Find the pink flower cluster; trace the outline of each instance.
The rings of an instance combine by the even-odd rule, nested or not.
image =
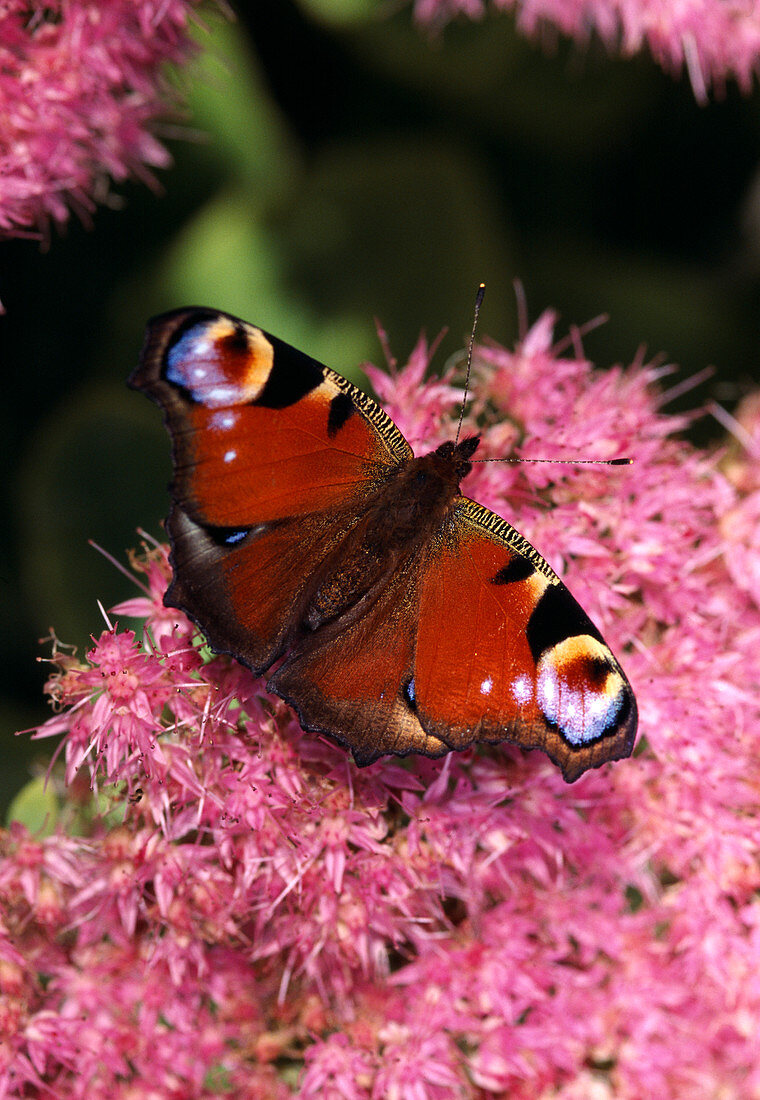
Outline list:
[[[54,0],[43,5],[20,0],[2,0],[0,16],[0,233],[15,235],[43,230],[51,219],[62,224],[72,209],[85,216],[108,195],[109,179],[122,181],[131,175],[151,181],[150,167],[165,167],[170,161],[169,154],[151,133],[151,125],[175,98],[161,72],[166,61],[183,62],[192,50],[187,28],[197,0]]]
[[[760,1096],[760,584],[760,404],[746,406],[733,426],[737,442],[722,455],[699,451],[676,435],[686,420],[665,414],[660,370],[642,363],[597,374],[580,353],[565,357],[552,348],[553,317],[546,314],[513,352],[494,346],[477,348],[474,402],[467,419],[482,428],[484,455],[634,457],[630,468],[478,464],[465,489],[515,522],[563,573],[623,661],[639,699],[641,730],[637,754],[567,785],[545,756],[499,746],[431,760],[386,758],[361,771],[342,750],[300,730],[290,711],[232,660],[208,654],[185,618],[160,603],[170,570],[163,549],[136,559],[146,590],[114,613],[143,620],[140,631],[105,629],[83,662],[61,657],[49,688],[60,710],[37,735],[62,735],[68,808],[77,807],[79,827],[39,840],[17,825],[0,837],[0,1097],[139,1098],[231,1097],[318,1100],[542,1100],[624,1100]],[[449,434],[459,392],[453,381],[424,381],[429,355],[421,343],[405,369],[372,377],[389,411],[412,439],[434,426],[428,445]],[[90,783],[108,812],[85,814]]]
[[[750,92],[760,61],[760,10],[754,0],[491,0],[494,9],[515,10],[518,28],[536,38],[548,24],[583,43],[594,30],[608,47],[626,56],[634,55],[646,44],[654,57],[665,70],[678,73],[685,65],[697,100],[705,102],[711,84],[721,88],[729,78],[734,77],[744,92]],[[415,15],[421,23],[437,26],[459,15],[480,19],[486,10],[486,0],[414,0]]]

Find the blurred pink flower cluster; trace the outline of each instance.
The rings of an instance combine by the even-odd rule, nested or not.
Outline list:
[[[491,6],[500,10],[515,10],[518,27],[528,35],[537,36],[549,25],[582,43],[595,31],[609,48],[629,57],[646,45],[665,71],[680,72],[685,65],[697,99],[704,103],[711,84],[719,89],[733,76],[744,93],[750,91],[760,62],[760,9],[754,0],[584,0],[490,0]],[[437,26],[459,15],[480,19],[488,7],[486,0],[414,0],[415,15],[421,23]]]
[[[83,662],[60,655],[49,687],[59,711],[37,735],[61,735],[69,804],[85,805],[92,784],[111,810],[82,829],[37,840],[17,825],[0,837],[0,1097],[152,1098],[219,1097],[320,1100],[541,1100],[624,1100],[760,1096],[760,587],[747,579],[760,576],[760,406],[747,405],[735,426],[738,443],[721,455],[697,450],[676,436],[686,420],[663,413],[662,370],[639,363],[597,374],[580,353],[565,357],[552,348],[553,317],[541,317],[515,351],[479,347],[470,426],[482,429],[484,455],[634,456],[632,467],[476,465],[465,490],[514,521],[561,572],[617,651],[637,692],[642,722],[637,755],[566,784],[544,755],[499,746],[440,759],[386,759],[360,771],[343,751],[301,731],[288,709],[234,662],[200,648],[192,625],[160,602],[170,572],[163,549],[135,559],[146,589],[113,613],[142,620],[138,635],[117,625],[102,632]],[[421,342],[405,369],[371,377],[405,434],[430,446],[448,434],[460,391],[453,379],[424,381],[430,354]]]
[[[165,63],[186,61],[192,49],[188,31],[192,12],[199,0],[58,0],[42,5],[20,0],[2,0],[0,16],[0,233],[11,235],[43,231],[50,220],[65,222],[71,209],[84,216],[108,195],[109,180],[122,181],[131,175],[151,181],[150,167],[165,167],[171,161],[168,152],[152,134],[151,124],[176,101],[162,70]]]

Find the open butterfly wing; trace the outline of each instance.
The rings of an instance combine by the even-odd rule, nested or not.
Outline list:
[[[357,605],[349,621],[343,620],[318,634],[312,644],[303,644],[279,666],[267,686],[294,707],[304,728],[325,733],[351,747],[356,763],[367,766],[383,754],[421,753],[435,758],[450,750],[445,741],[423,729],[408,691],[414,668],[414,648],[417,629],[417,558],[413,558],[406,567],[397,570]]]
[[[635,699],[626,677],[595,626],[538,552],[504,520],[467,498],[459,498],[444,536],[430,554],[420,580],[417,631],[412,689],[417,716],[427,734],[442,739],[452,749],[461,749],[475,741],[496,742],[507,739],[525,748],[542,748],[560,768],[569,783],[587,769],[632,753],[637,720]]]
[[[536,550],[504,520],[466,498],[459,498],[445,532],[396,571],[379,593],[368,593],[366,608],[357,607],[358,614],[287,658],[268,686],[295,707],[305,728],[325,732],[351,746],[357,763],[368,764],[384,753],[437,755],[478,742],[510,741],[524,748],[542,748],[562,770],[566,781],[574,781],[587,769],[631,754],[636,728],[636,705],[630,686],[596,627]]]
[[[308,579],[361,513],[362,505],[393,468],[413,453],[399,431],[379,406],[340,375],[260,329],[228,315],[207,309],[184,309],[162,315],[150,322],[140,364],[129,382],[161,405],[174,445],[173,505],[167,526],[172,543],[173,582],[165,602],[186,611],[202,627],[215,650],[233,653],[259,673],[280,654],[307,594]]]

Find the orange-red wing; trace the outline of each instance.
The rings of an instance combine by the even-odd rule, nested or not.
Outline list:
[[[175,474],[172,492],[175,502],[196,522],[217,528],[237,529],[337,507],[363,495],[412,452],[395,425],[379,406],[340,375],[267,333],[229,315],[205,309],[184,309],[157,317],[149,325],[141,361],[129,384],[145,392],[162,407],[173,441]]]
[[[417,624],[415,591],[418,577],[416,557],[403,568],[392,574],[358,604],[350,616],[321,632],[312,645],[306,643],[284,661],[267,685],[295,708],[303,728],[328,734],[351,748],[356,762],[365,766],[384,754],[420,753],[435,757],[448,751],[449,746],[422,728],[410,695]]]
[[[525,748],[543,748],[571,782],[587,769],[631,753],[636,725],[636,706],[629,684],[601,635],[537,551],[506,522],[466,498],[459,498],[443,529],[429,546],[420,547],[395,571],[382,578],[347,615],[298,645],[271,678],[268,686],[295,707],[304,728],[325,732],[350,746],[358,763],[367,765],[383,753],[436,755],[477,742],[511,741]]]
[[[422,728],[454,749],[461,749],[475,741],[496,742],[507,739],[525,748],[541,748],[561,768],[566,781],[573,781],[586,769],[631,754],[636,728],[636,707],[633,694],[620,666],[591,621],[537,551],[506,522],[474,502],[460,497],[449,528],[428,557],[420,579],[417,636],[411,693]]]
[[[367,501],[412,451],[390,418],[366,395],[330,369],[252,325],[222,313],[205,309],[184,309],[157,317],[149,324],[141,361],[129,382],[161,405],[172,438],[174,459],[173,504],[167,527],[172,543],[173,580],[165,602],[186,611],[203,629],[214,649],[235,655],[259,673],[271,664],[289,643],[307,605],[313,574],[359,518]]]
[[[217,530],[201,526],[175,504],[166,524],[172,541],[173,580],[165,597],[166,606],[179,607],[200,625],[214,651],[235,655],[258,675],[268,668],[293,640],[311,592],[313,572],[347,532],[340,517],[309,516],[267,524],[242,533],[236,541],[233,533],[226,543]]]

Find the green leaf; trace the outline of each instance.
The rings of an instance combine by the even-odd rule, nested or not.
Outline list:
[[[54,831],[59,815],[59,807],[58,800],[51,785],[46,785],[45,777],[37,777],[28,782],[11,801],[8,812],[7,823],[17,821],[26,826],[32,834],[42,836],[50,835]]]

